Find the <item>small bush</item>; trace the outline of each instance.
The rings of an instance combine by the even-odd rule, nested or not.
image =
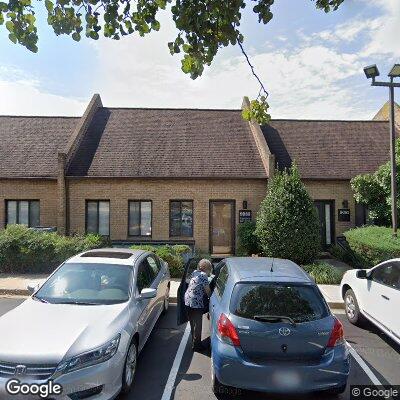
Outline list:
[[[357,228],[350,230],[344,233],[347,241],[351,249],[359,260],[363,263],[365,268],[371,267],[383,261],[393,258],[400,257],[400,238],[393,238],[391,228],[375,226],[364,226],[366,227]]]
[[[89,249],[105,247],[109,242],[100,236],[91,234],[86,236],[76,236],[68,237],[59,235],[55,233],[38,232],[21,225],[11,225],[0,232],[0,272],[27,273],[50,273],[64,261],[76,254]]]
[[[269,182],[267,195],[262,202],[257,216],[256,233],[265,256],[289,259],[299,264],[304,264],[312,262],[320,251],[320,233],[319,220],[315,206],[300,177],[297,167],[293,165],[289,171],[277,172]]]
[[[169,245],[158,246],[144,245],[135,245],[130,248],[135,249],[140,249],[153,252],[159,257],[168,263],[170,271],[171,277],[182,277],[183,273],[184,265],[184,260],[183,255],[191,251],[190,246],[180,245],[171,246]]]
[[[328,284],[335,285],[340,284],[343,274],[343,273],[333,266],[327,263],[315,263],[303,266],[303,269],[314,279],[317,284]]]
[[[238,239],[237,256],[250,256],[254,254],[259,254],[261,251],[258,239],[255,235],[256,223],[251,221],[245,222],[238,225]]]

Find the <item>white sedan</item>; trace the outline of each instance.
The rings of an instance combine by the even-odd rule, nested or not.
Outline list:
[[[19,306],[0,318],[0,399],[38,399],[33,390],[44,390],[50,381],[62,388],[61,395],[49,396],[62,400],[80,399],[107,400],[113,399],[121,392],[128,392],[133,384],[138,354],[146,342],[160,314],[168,309],[170,280],[168,265],[151,252],[123,249],[100,249],[85,252],[70,259],[60,266],[34,294]]]
[[[341,293],[345,303],[346,314],[349,321],[357,326],[365,319],[370,321],[400,345],[400,319],[399,315],[400,303],[400,258],[383,262],[370,269],[350,270],[345,273],[342,279],[341,286]]]

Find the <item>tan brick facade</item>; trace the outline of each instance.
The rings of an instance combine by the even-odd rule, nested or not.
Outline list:
[[[6,222],[5,209],[6,200],[40,200],[40,224],[43,226],[57,226],[57,215],[58,211],[57,202],[57,180],[39,179],[0,179],[0,227],[4,227]]]
[[[304,182],[311,197],[315,200],[333,200],[335,209],[334,215],[335,225],[335,236],[340,236],[347,230],[355,226],[355,203],[352,190],[351,189],[349,181],[333,181],[335,180],[318,181],[306,180]],[[350,222],[342,222],[338,221],[338,209],[343,208],[342,202],[347,199],[350,210]]]
[[[248,209],[252,210],[254,218],[260,204],[266,193],[266,180],[259,179],[249,180],[196,180],[124,179],[68,179],[70,233],[82,233],[85,229],[85,200],[97,200],[101,199],[110,200],[110,236],[112,240],[128,240],[128,200],[143,199],[152,200],[153,213],[152,240],[169,240],[169,201],[175,199],[185,199],[194,201],[194,238],[197,249],[208,252],[209,248],[209,200],[227,199],[236,201],[236,225],[238,221],[238,212],[244,200],[248,201]]]

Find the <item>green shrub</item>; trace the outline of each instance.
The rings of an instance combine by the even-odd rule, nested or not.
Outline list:
[[[185,254],[191,253],[191,249],[190,246],[182,244],[183,245],[173,245],[172,247],[174,251],[177,255],[181,256]]]
[[[67,237],[52,233],[38,232],[21,225],[11,225],[0,232],[0,272],[29,273],[50,273],[64,261],[68,258],[83,251],[91,249],[104,247],[108,242],[100,236],[96,235],[78,236]]]
[[[251,221],[247,221],[238,225],[238,237],[237,256],[250,256],[254,254],[259,254],[261,251],[258,239],[255,235],[256,223]]]
[[[400,257],[400,238],[392,238],[392,229],[390,228],[375,226],[364,226],[366,227],[357,228],[350,230],[344,233],[350,247],[358,259],[360,259],[366,269],[384,261],[393,258]]]
[[[344,273],[333,266],[327,263],[315,263],[303,266],[303,269],[314,279],[317,284],[328,284],[335,285],[340,284],[343,274]]]
[[[135,249],[141,249],[146,251],[150,251],[154,253],[163,260],[168,263],[171,275],[171,277],[180,277],[183,275],[184,263],[183,254],[190,250],[189,246],[178,245],[174,246],[166,245],[161,246],[141,245],[135,245],[130,248]]]
[[[305,264],[313,261],[320,250],[320,234],[319,219],[313,202],[300,178],[297,167],[293,165],[289,171],[277,172],[269,183],[267,196],[262,202],[257,216],[256,231],[263,252],[266,256],[290,259],[299,264]]]

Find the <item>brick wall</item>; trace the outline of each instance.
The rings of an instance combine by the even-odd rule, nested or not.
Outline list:
[[[0,179],[0,228],[5,227],[5,200],[40,200],[40,224],[43,226],[57,226],[57,180],[33,179],[7,179],[9,180]]]
[[[238,223],[238,210],[242,208],[243,199],[248,201],[248,209],[253,210],[253,219],[266,192],[266,180],[166,180],[148,179],[144,180],[134,179],[70,179],[68,181],[68,192],[70,215],[70,233],[78,232],[82,233],[85,229],[85,199],[105,199],[110,200],[110,234],[112,240],[127,240],[128,216],[128,200],[143,199],[149,199],[153,201],[153,216],[152,239],[157,240],[169,240],[169,199],[181,199],[194,200],[194,238],[196,242],[196,247],[204,251],[209,251],[209,199],[231,199],[236,200],[236,223]]]
[[[319,181],[305,180],[304,182],[309,193],[314,200],[334,200],[335,204],[335,210],[334,214],[335,222],[335,235],[338,236],[342,235],[344,231],[345,231],[355,226],[355,203],[352,190],[351,189],[349,181]],[[347,200],[349,204],[351,220],[350,222],[338,222],[338,209],[343,208],[342,204],[343,200]]]

